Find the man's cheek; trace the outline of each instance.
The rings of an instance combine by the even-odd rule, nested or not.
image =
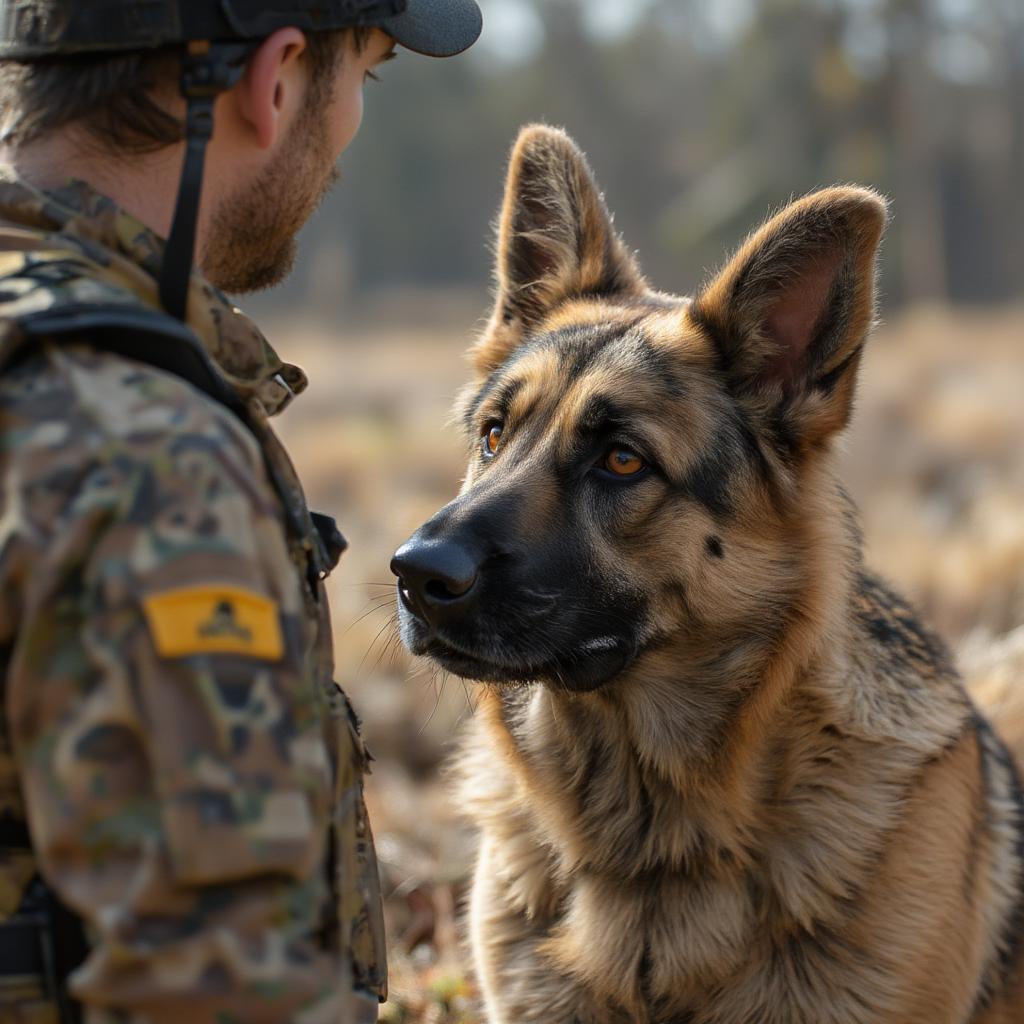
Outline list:
[[[364,108],[362,87],[360,83],[357,87],[347,87],[337,102],[336,116],[334,120],[335,126],[335,152],[336,158],[340,156],[356,136],[362,121]]]

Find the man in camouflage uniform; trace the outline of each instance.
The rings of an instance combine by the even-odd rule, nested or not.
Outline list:
[[[254,326],[200,273],[182,276],[184,323],[165,312],[169,257],[157,232],[85,182],[77,164],[49,167],[42,187],[32,179],[33,147],[48,141],[10,131],[0,188],[0,617],[0,1022],[241,1022],[346,1023],[373,1019],[387,985],[376,865],[361,793],[365,756],[347,700],[334,683],[325,579],[341,542],[322,517],[310,517],[292,466],[267,422],[307,386],[303,372],[282,362]],[[340,0],[311,7],[337,14],[327,28],[363,27],[357,41],[345,34],[340,74],[362,75],[397,42],[439,56],[465,48],[479,33],[479,12],[472,0],[415,0],[381,3]],[[139,23],[124,13],[177,12],[176,0],[0,0],[0,51],[34,73],[32,61],[92,33],[89,60]],[[247,76],[224,99],[258,122],[259,87],[279,73],[292,90],[301,73],[272,61],[304,39],[288,21],[304,5],[245,2],[231,28],[246,37]],[[253,207],[235,199],[203,215],[223,237],[198,239],[216,283],[263,283],[274,269],[230,217]],[[225,196],[232,163],[222,158],[207,175],[212,194]],[[171,16],[161,45],[195,42]],[[106,7],[105,16],[76,29],[76,17]],[[352,133],[335,132],[331,163]],[[273,222],[254,241],[273,243]],[[295,134],[271,142],[295,150]],[[279,82],[272,101],[288,110]]]

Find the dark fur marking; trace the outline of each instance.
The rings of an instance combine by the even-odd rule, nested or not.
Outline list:
[[[831,396],[836,386],[862,352],[864,345],[859,345],[836,367],[815,381],[814,388],[827,397]]]
[[[476,426],[475,420],[481,405],[499,386],[503,378],[527,355],[541,349],[557,346],[559,339],[574,332],[576,328],[568,328],[566,331],[527,339],[510,354],[503,364],[492,371],[473,397],[468,406],[464,421],[467,430],[472,434]],[[510,387],[521,388],[526,381],[510,382]],[[508,405],[515,398],[513,393],[507,398]]]
[[[678,374],[678,364],[675,357],[671,353],[645,345],[643,360],[645,369],[655,378],[659,388],[659,396],[666,402],[677,403],[685,399],[688,392],[685,384]]]
[[[638,970],[638,985],[645,1002],[649,1005],[656,1005],[657,1001],[653,991],[653,960],[650,939],[645,937],[642,955]]]
[[[706,543],[709,554],[713,557],[720,559],[724,559],[724,548],[721,538],[713,535],[708,537]]]
[[[732,380],[730,360],[722,326],[712,318],[710,313],[699,301],[691,305],[689,312],[690,322],[698,329],[710,346],[715,359],[717,374],[726,380]]]
[[[514,401],[525,385],[525,381],[521,378],[515,378],[500,385],[493,396],[496,404],[503,417],[507,417],[509,411]]]
[[[981,779],[983,799],[973,810],[974,814],[969,842],[969,849],[963,865],[961,884],[964,900],[970,903],[974,896],[978,871],[978,853],[983,835],[989,822],[989,798],[991,791],[991,773],[982,732],[979,723],[980,716],[974,710],[966,729],[974,734],[977,747],[979,779]],[[963,741],[963,734],[957,741]]]
[[[724,439],[716,444],[691,466],[678,488],[684,496],[701,503],[715,519],[727,519],[734,510],[731,486],[736,469],[744,460],[738,446]]]
[[[732,411],[732,424],[751,462],[757,470],[762,480],[768,482],[772,480],[771,466],[761,444],[757,433],[751,425],[746,415],[742,409],[737,408]]]
[[[604,395],[594,395],[586,403],[577,423],[577,428],[581,433],[591,437],[611,429],[620,428],[627,424],[629,419],[628,413],[611,397]]]
[[[626,322],[614,322],[604,325],[584,325],[566,328],[538,340],[540,344],[551,347],[557,351],[564,374],[563,387],[567,388],[578,381],[602,354],[614,344],[628,338],[631,343],[639,342],[638,351],[631,348],[629,353],[631,369],[643,369],[658,388],[659,396],[666,401],[680,401],[686,394],[685,388],[676,371],[675,361],[669,353],[660,351],[648,344],[640,333],[629,336],[636,331],[643,318],[639,315]]]
[[[567,388],[580,379],[598,356],[612,344],[619,340],[635,326],[636,321],[626,324],[614,323],[603,325],[590,325],[565,328],[541,340],[557,351],[564,376],[562,385]]]
[[[503,377],[527,354],[544,349],[552,349],[557,352],[561,366],[566,375],[564,383],[566,387],[583,374],[599,353],[630,331],[643,318],[638,314],[635,319],[627,323],[571,326],[555,332],[525,340],[509,357],[504,364],[491,372],[469,404],[464,422],[467,429],[471,434],[476,426],[475,420],[482,404],[498,388]],[[513,395],[506,402],[511,405]],[[522,382],[518,382],[518,387],[522,387]]]
[[[948,678],[957,676],[948,651],[939,638],[923,626],[910,607],[877,577],[863,571],[858,575],[856,616],[872,638],[886,651],[892,663],[914,669],[917,673]]]
[[[766,489],[773,508],[782,515],[786,509],[786,501],[772,467],[763,447],[758,434],[752,427],[745,410],[738,405],[732,411],[733,423],[748,457],[748,462],[756,474],[757,479]]]
[[[983,969],[983,982],[978,991],[972,1016],[986,1008],[999,993],[999,988],[1007,985],[1024,952],[1024,789],[1016,762],[987,720],[976,712],[973,723],[978,735],[981,759],[981,770],[987,804],[994,796],[991,766],[988,759],[993,758],[1008,775],[1011,781],[1012,799],[1016,812],[1016,831],[1014,852],[1018,860],[1019,871],[1017,900],[1003,926],[1003,949],[999,952],[995,964],[989,963]],[[997,985],[985,977],[995,966]]]
[[[506,367],[504,365],[492,371],[483,384],[478,390],[469,404],[463,420],[464,426],[468,434],[472,435],[476,428],[476,418],[480,407],[495,388],[505,372]]]
[[[477,420],[481,408],[486,401],[493,399],[500,418],[503,422],[507,419],[511,405],[526,383],[522,378],[516,378],[503,382],[496,379],[503,371],[496,371],[491,378],[491,382],[474,397],[473,403],[464,420],[466,431],[470,436],[475,435],[479,428]],[[523,419],[527,418],[524,414]]]
[[[856,505],[844,484],[840,482],[837,485],[837,492],[842,508],[843,519],[856,551],[860,553],[863,549],[865,540]]]
[[[799,440],[788,417],[789,407],[783,402],[770,416],[766,425],[768,435],[773,443],[773,447],[779,454],[787,465],[793,465],[799,450]]]
[[[782,500],[768,459],[755,432],[741,409],[732,407],[714,432],[712,446],[690,470],[678,487],[683,493],[705,505],[715,518],[724,519],[731,515],[734,503],[731,491],[735,476],[741,468],[751,469],[757,480],[766,487],[774,507],[781,510]]]

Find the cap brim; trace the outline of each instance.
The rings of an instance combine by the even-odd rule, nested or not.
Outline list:
[[[409,0],[406,12],[381,21],[381,27],[402,46],[417,53],[435,57],[449,57],[461,53],[473,45],[481,34],[483,22],[481,10],[475,0]]]

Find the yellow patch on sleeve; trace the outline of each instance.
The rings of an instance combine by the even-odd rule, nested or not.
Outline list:
[[[260,594],[234,587],[203,586],[176,590],[147,596],[143,601],[143,607],[159,656],[167,658],[179,658],[207,654],[237,654],[267,661],[279,661],[285,652],[278,606],[274,601]]]

